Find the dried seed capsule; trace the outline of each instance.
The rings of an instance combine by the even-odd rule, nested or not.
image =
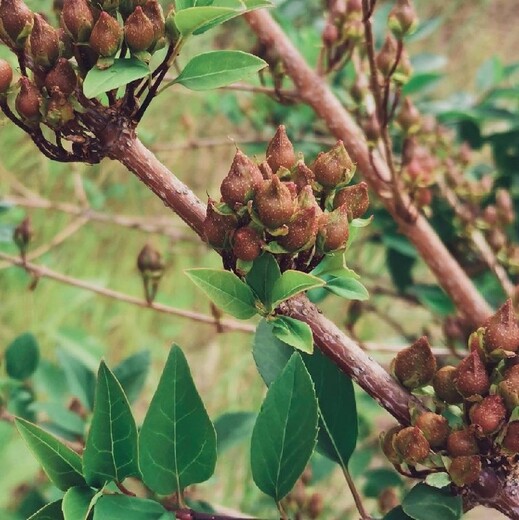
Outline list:
[[[130,14],[126,20],[124,27],[125,39],[129,49],[134,52],[139,52],[148,50],[153,44],[155,41],[155,34],[153,25],[151,21],[144,13],[141,7],[139,5],[132,14]]]
[[[75,89],[77,85],[77,76],[70,62],[64,58],[59,58],[54,67],[47,75],[45,81],[45,86],[49,94],[55,90],[58,90],[68,97]]]
[[[430,446],[422,431],[416,427],[408,427],[403,429],[395,435],[393,443],[395,449],[405,462],[411,465],[415,465],[425,460],[429,454]]]
[[[26,77],[20,77],[20,91],[17,96],[15,102],[16,110],[23,119],[28,122],[35,123],[39,121],[41,116],[40,113],[41,98],[38,88]]]
[[[410,0],[398,0],[388,15],[388,25],[394,36],[400,39],[406,35],[414,32],[418,24],[418,18],[415,10]]]
[[[432,383],[437,397],[442,400],[450,404],[462,403],[463,397],[456,388],[454,380],[456,372],[456,367],[452,366],[445,366],[438,370],[434,376]]]
[[[498,395],[491,395],[486,397],[480,402],[473,405],[470,410],[469,415],[472,424],[477,427],[478,431],[484,435],[489,435],[498,431],[501,427],[506,417],[506,409],[502,398]]]
[[[123,30],[115,18],[110,15],[107,11],[102,11],[91,33],[89,41],[90,47],[99,55],[103,57],[109,57],[114,56],[119,49],[123,38]]]
[[[241,227],[234,232],[233,239],[233,252],[238,259],[245,261],[252,261],[260,255],[262,250],[262,241],[257,231],[249,227]]]
[[[207,242],[212,246],[218,249],[227,247],[230,233],[237,227],[237,220],[235,215],[222,215],[215,211],[215,205],[213,200],[209,199],[207,208],[206,217],[203,224],[204,235]]]
[[[266,227],[273,229],[277,228],[289,222],[293,215],[295,210],[295,202],[290,189],[286,183],[282,183],[276,175],[272,179],[262,181],[258,188],[254,199],[254,203],[261,221]]]
[[[478,480],[482,467],[480,456],[475,455],[470,456],[460,456],[453,459],[448,471],[449,474],[454,484],[458,486],[466,486],[472,484]]]
[[[452,432],[448,437],[447,442],[447,450],[450,455],[454,457],[461,456],[475,455],[479,453],[479,449],[476,438],[471,428],[464,428],[464,429]]]
[[[389,77],[392,69],[396,61],[397,53],[397,48],[395,39],[392,35],[388,35],[385,40],[384,44],[379,52],[376,57],[376,64],[378,69],[384,77]]]
[[[349,182],[354,173],[355,167],[349,155],[346,150],[342,141],[338,141],[332,149],[327,152],[321,152],[316,159],[312,167],[316,180],[322,185],[328,188],[332,188],[342,183]]]
[[[319,233],[318,248],[324,252],[331,252],[345,248],[349,237],[349,230],[348,211],[346,205],[343,205],[336,209],[330,213],[325,213],[321,215],[319,223]]]
[[[6,60],[0,59],[0,96],[6,93],[10,87],[12,82],[13,77],[13,73],[12,69],[10,65]]]
[[[502,445],[505,450],[510,453],[515,454],[519,454],[519,421],[513,421],[508,424],[505,436]]]
[[[432,412],[427,412],[420,415],[414,424],[421,430],[432,448],[439,448],[445,445],[448,436],[450,432],[450,429],[446,418]]]
[[[296,158],[293,146],[286,133],[285,125],[280,125],[277,130],[274,136],[268,145],[266,152],[266,159],[273,172],[276,173],[279,168],[283,167],[289,170],[293,167],[296,160]]]
[[[95,23],[93,12],[89,5],[87,0],[65,0],[62,11],[61,22],[63,27],[68,33],[74,41],[82,43],[88,41]]]
[[[59,55],[59,39],[57,31],[47,23],[41,15],[35,13],[34,18],[34,25],[30,37],[30,48],[34,63],[46,69],[53,66]]]
[[[487,352],[489,353],[497,349],[514,352],[519,349],[519,327],[511,299],[508,299],[490,319],[485,324],[484,345]]]
[[[460,362],[456,369],[454,379],[456,388],[460,394],[467,398],[477,395],[483,396],[487,394],[490,387],[490,381],[484,365],[479,355],[476,351],[472,351],[469,355]]]
[[[23,49],[26,41],[29,36],[33,26],[33,13],[22,0],[3,0],[0,3],[0,37],[5,40],[6,44],[17,49]]]
[[[384,453],[388,459],[392,464],[397,465],[402,462],[402,458],[397,452],[394,446],[394,441],[395,437],[403,428],[402,426],[398,425],[393,427],[387,432],[383,432],[380,437],[381,446]]]
[[[348,186],[337,192],[334,198],[334,207],[336,208],[345,204],[348,210],[348,216],[350,220],[362,217],[369,207],[368,185],[364,182],[360,182],[359,184]]]
[[[399,382],[407,388],[414,389],[426,385],[432,380],[436,370],[436,360],[432,353],[427,337],[423,336],[409,347],[399,352],[393,361],[392,366],[392,371]]]

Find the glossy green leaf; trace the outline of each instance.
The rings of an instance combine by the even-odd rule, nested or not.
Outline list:
[[[363,301],[369,299],[369,293],[363,284],[355,278],[340,277],[333,277],[328,279],[325,288],[330,292],[345,299]]]
[[[249,319],[257,313],[254,294],[249,286],[242,281],[234,274],[228,271],[213,269],[191,269],[186,271],[187,276],[202,290],[204,291],[211,301],[225,312],[230,314],[239,319]]]
[[[265,61],[253,55],[240,51],[210,51],[196,56],[191,59],[173,83],[178,83],[192,90],[207,90],[219,88],[236,82],[256,73],[268,65]]]
[[[383,468],[374,468],[366,471],[364,474],[366,481],[363,487],[363,495],[370,498],[378,498],[383,490],[389,487],[400,487],[402,484],[402,479],[395,470]]]
[[[448,473],[444,472],[440,472],[436,473],[428,474],[424,482],[429,486],[437,488],[444,488],[451,485],[452,481]]]
[[[108,481],[122,482],[126,477],[139,475],[137,441],[137,429],[129,403],[120,384],[102,360],[98,373],[93,416],[83,456],[83,469],[85,478],[90,485],[101,487]]]
[[[219,454],[250,436],[257,416],[255,412],[246,412],[233,412],[225,413],[219,416],[214,423],[217,439],[217,449]]]
[[[63,501],[59,500],[48,504],[38,511],[31,516],[30,516],[28,520],[65,520],[62,511],[62,502]]]
[[[383,518],[383,520],[412,520],[403,510],[401,506],[398,506],[387,513]]]
[[[179,31],[182,36],[187,36],[198,30],[202,29],[212,22],[226,21],[226,16],[230,16],[229,19],[240,14],[235,11],[237,10],[224,7],[205,6],[203,7],[191,7],[178,11],[174,18],[175,23]]]
[[[85,96],[90,99],[98,96],[102,94],[126,85],[132,82],[143,78],[150,74],[149,67],[141,61],[133,57],[123,59],[115,58],[113,66],[102,70],[95,67],[88,72],[83,85],[83,91]]]
[[[402,509],[406,514],[415,520],[458,520],[463,515],[462,499],[460,496],[454,495],[447,490],[434,488],[425,484],[418,484],[407,494],[402,503]]]
[[[186,358],[179,347],[174,345],[171,350],[156,391],[153,397],[141,429],[139,438],[140,458],[140,467],[144,483],[155,492],[161,494],[169,494],[182,491],[188,485],[205,481],[213,474],[216,462],[216,436],[214,428],[194,384]]]
[[[20,380],[26,379],[32,375],[37,368],[40,356],[38,344],[36,339],[31,333],[24,333],[16,338],[13,342],[9,344],[4,354],[6,371],[9,377]]]
[[[299,320],[285,316],[278,316],[272,321],[273,327],[273,334],[279,339],[285,343],[303,352],[311,354],[314,350],[313,339],[313,335],[309,325]]]
[[[64,520],[87,520],[89,514],[95,503],[96,493],[92,488],[74,487],[68,490],[63,497],[62,510],[64,516]]]
[[[96,380],[95,373],[74,355],[63,349],[59,349],[57,355],[61,365],[64,369],[65,375],[71,394],[77,397],[88,410],[92,410],[93,408]]]
[[[18,417],[15,421],[17,428],[28,446],[53,484],[63,491],[75,486],[87,486],[82,474],[81,459],[79,455],[63,444],[57,439],[39,427]]]
[[[169,518],[164,516],[167,512],[158,502],[146,499],[121,495],[103,495],[98,500],[94,509],[94,520],[160,520],[164,518]],[[173,515],[169,517],[173,520],[176,517]]]
[[[113,373],[121,385],[130,403],[134,402],[140,394],[144,386],[151,362],[150,352],[146,350],[137,353],[126,358],[118,365],[114,368]]]
[[[279,266],[277,262],[272,255],[268,253],[265,253],[255,259],[252,267],[246,277],[246,282],[252,289],[258,298],[266,307],[269,311],[271,309],[272,299],[272,291],[275,284],[280,278],[281,274]]]
[[[275,283],[272,292],[273,307],[275,307],[284,300],[308,290],[323,286],[325,282],[313,275],[293,270],[287,270],[282,275]]]
[[[271,384],[255,424],[251,444],[251,466],[254,482],[264,493],[279,501],[290,491],[308,463],[316,442],[318,417],[316,397],[312,381],[299,354],[294,353],[278,379]]]

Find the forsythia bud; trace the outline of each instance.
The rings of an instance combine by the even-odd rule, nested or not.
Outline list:
[[[429,454],[430,446],[422,431],[416,427],[408,427],[403,429],[395,435],[393,443],[395,449],[405,462],[411,465],[415,465],[425,460]]]
[[[404,428],[399,425],[395,426],[388,431],[381,434],[380,440],[382,449],[385,455],[391,463],[396,465],[401,463],[402,459],[395,449],[394,442],[395,436]]]
[[[336,208],[345,204],[347,208],[349,221],[351,220],[362,217],[369,207],[369,202],[368,187],[365,182],[361,182],[358,184],[346,187],[336,193],[333,203],[335,208]]]
[[[233,215],[220,215],[215,209],[214,201],[209,199],[207,208],[206,217],[203,224],[204,235],[207,242],[212,246],[216,248],[223,248],[227,246],[229,233],[237,227],[237,218]]]
[[[490,319],[486,322],[485,326],[486,330],[484,336],[484,343],[486,351],[489,353],[497,349],[514,352],[519,349],[519,328],[511,299],[508,299]]]
[[[339,141],[332,149],[327,152],[321,152],[316,159],[312,167],[317,181],[322,185],[326,187],[334,187],[341,183],[349,182],[354,172],[354,165],[344,146],[343,141]]]
[[[398,115],[397,120],[398,123],[402,129],[406,134],[411,134],[416,133],[420,126],[421,117],[419,112],[412,102],[410,98],[406,97]]]
[[[17,111],[22,118],[28,122],[35,123],[39,121],[40,117],[40,110],[41,98],[38,88],[26,77],[20,77],[20,91],[17,96],[15,102],[15,106]]]
[[[315,520],[319,518],[323,510],[323,498],[321,494],[317,493],[313,493],[310,497],[307,507],[308,515],[311,520]]]
[[[262,181],[257,190],[254,201],[261,222],[267,227],[273,229],[277,228],[288,222],[294,214],[295,204],[292,194],[286,183],[281,183],[279,177],[275,176],[271,179]]]
[[[74,119],[74,111],[72,106],[66,95],[59,90],[54,90],[48,103],[45,120],[53,128],[58,129],[67,123]]]
[[[279,168],[283,167],[289,170],[293,167],[296,160],[296,158],[293,146],[286,133],[285,125],[280,125],[271,141],[269,143],[266,152],[266,159],[273,172],[276,173]]]
[[[397,0],[397,2],[389,14],[388,23],[390,29],[394,36],[400,39],[404,36],[414,32],[418,23],[418,19],[414,8],[410,1],[411,0]]]
[[[133,13],[128,16],[124,25],[125,39],[129,49],[134,52],[139,52],[148,50],[152,46],[155,41],[155,34],[153,25],[151,21],[144,13],[141,7],[139,5]]]
[[[324,252],[330,252],[342,249],[346,246],[349,235],[349,227],[347,207],[344,205],[329,213],[325,213],[321,215],[319,223],[319,238],[318,247]]]
[[[473,405],[470,410],[469,415],[472,424],[477,428],[477,432],[485,435],[490,435],[498,431],[501,427],[506,417],[506,409],[502,398],[498,395],[491,395],[486,397],[480,402]]]
[[[376,113],[372,113],[364,123],[363,128],[367,139],[370,146],[375,146],[377,142],[380,137],[380,131],[381,131],[379,122]]]
[[[58,90],[65,95],[68,96],[74,91],[77,85],[77,76],[72,66],[68,60],[64,58],[59,58],[54,67],[47,75],[45,79],[45,86],[48,92],[51,93],[56,90]]]
[[[395,40],[393,36],[388,35],[385,40],[384,44],[379,52],[376,57],[376,63],[377,67],[384,77],[388,77],[396,61],[397,53],[397,48]]]
[[[395,376],[402,385],[409,389],[414,389],[426,385],[432,380],[436,370],[436,360],[432,353],[427,337],[423,336],[409,347],[399,352],[393,361],[392,366],[392,370]]]
[[[153,26],[154,32],[154,43],[157,44],[165,35],[165,19],[162,7],[157,0],[150,0],[144,4],[143,9],[144,14],[148,17],[151,22]]]
[[[432,448],[441,448],[446,442],[450,431],[447,419],[440,415],[431,412],[427,412],[420,415],[414,425],[421,430]]]
[[[315,180],[315,176],[312,170],[302,161],[298,161],[298,162],[294,171],[292,179],[296,186],[298,191],[303,190],[307,186],[312,186]]]
[[[23,49],[31,31],[33,26],[33,13],[25,4],[22,0],[3,0],[0,3],[0,37],[6,40],[8,45],[17,49]]]
[[[95,23],[94,15],[89,5],[87,0],[65,0],[61,18],[63,27],[70,35],[74,41],[82,43],[88,41]]]
[[[502,445],[504,449],[513,454],[519,454],[519,421],[513,421],[508,424],[505,436]]]
[[[490,387],[490,381],[484,365],[479,355],[476,351],[472,351],[467,357],[462,360],[456,368],[456,372],[454,378],[456,388],[460,394],[467,398],[477,395],[485,395],[488,391]]]
[[[295,252],[304,247],[307,249],[313,245],[317,234],[319,219],[319,212],[320,208],[316,207],[312,207],[299,210],[294,217],[288,224],[288,233],[277,240],[280,245],[290,252]]]
[[[245,261],[252,261],[258,257],[261,253],[261,247],[262,241],[256,230],[249,227],[241,227],[234,232],[233,239],[233,251],[235,256],[239,259]]]
[[[0,59],[0,96],[6,93],[10,87],[12,82],[13,77],[13,73],[12,69],[10,65],[6,60]]]
[[[103,57],[110,57],[116,54],[121,44],[123,36],[123,31],[117,20],[105,11],[102,11],[91,33],[89,41],[90,47],[99,55]]]
[[[454,379],[456,372],[456,367],[452,366],[445,366],[438,370],[434,376],[432,384],[438,398],[450,404],[455,404],[461,402],[463,398],[456,388]]]
[[[519,381],[516,379],[512,379],[506,378],[498,384],[498,394],[502,397],[507,410],[511,412],[517,407],[519,406]]]
[[[464,428],[464,429],[452,432],[448,437],[447,442],[447,450],[450,455],[454,457],[461,456],[475,455],[479,453],[479,449],[476,438],[471,428]]]
[[[47,23],[41,15],[35,13],[34,18],[34,25],[30,37],[30,45],[31,53],[35,65],[38,65],[46,69],[52,66],[59,56],[59,39],[57,31]]]
[[[476,455],[470,456],[460,456],[453,459],[448,471],[449,474],[454,484],[458,486],[467,486],[477,481],[479,477],[482,467],[480,457]]]

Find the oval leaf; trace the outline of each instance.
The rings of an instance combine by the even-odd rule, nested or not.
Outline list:
[[[96,493],[93,489],[89,488],[73,487],[68,490],[63,497],[62,506],[62,511],[64,516],[64,520],[86,520],[95,502]]]
[[[432,487],[425,484],[418,484],[407,494],[402,503],[402,510],[409,516],[415,520],[457,520],[461,517],[463,512],[462,505],[462,497],[453,495],[449,491]]]
[[[255,315],[257,311],[255,304],[255,298],[251,289],[233,273],[226,271],[215,269],[191,269],[186,271],[187,276],[202,290],[203,290],[213,303],[226,312],[240,319],[248,319]]]
[[[369,293],[363,284],[353,277],[332,277],[327,282],[325,288],[330,292],[348,300],[356,300],[363,301],[369,299]]]
[[[83,469],[85,478],[90,485],[101,487],[108,481],[122,482],[126,477],[138,475],[137,428],[128,401],[120,384],[102,360],[98,373],[93,415],[91,424],[83,456]]]
[[[261,302],[270,310],[272,302],[272,291],[275,284],[281,276],[279,265],[272,255],[268,253],[265,253],[254,260],[253,265],[246,277],[246,282],[252,289]]]
[[[6,371],[9,377],[19,380],[24,380],[31,376],[37,368],[39,360],[39,348],[35,337],[29,333],[24,333],[16,338],[7,348],[5,352],[5,359]]]
[[[315,276],[295,270],[286,270],[274,285],[272,292],[273,306],[275,307],[283,301],[295,295],[308,290],[323,286],[325,282]]]
[[[283,342],[303,352],[312,354],[314,349],[313,340],[313,335],[309,325],[296,319],[285,316],[277,316],[273,322],[273,334]]]
[[[192,90],[207,90],[222,87],[239,81],[257,72],[268,65],[265,61],[253,55],[240,51],[213,51],[200,54],[191,59],[173,83],[179,83]]]
[[[28,518],[28,520],[62,520],[64,519],[62,511],[62,502],[63,501],[59,500],[52,503],[46,505],[41,509]]]
[[[173,19],[181,35],[187,36],[204,27],[212,22],[218,23],[220,19],[224,21],[240,14],[234,9],[223,7],[206,6],[202,7],[192,7],[178,11]]]
[[[140,498],[121,495],[104,495],[100,497],[95,506],[94,513],[94,520],[159,520],[166,514],[166,510],[156,501]]]
[[[71,394],[78,397],[82,404],[90,411],[93,407],[96,381],[95,373],[88,367],[76,356],[63,349],[59,349],[57,355],[64,372]]]
[[[88,98],[94,98],[102,94],[126,85],[136,80],[146,77],[150,72],[148,66],[141,61],[135,58],[128,58],[126,59],[115,59],[111,67],[102,70],[95,67],[88,72],[83,85],[83,89],[84,95]]]
[[[139,441],[140,455],[140,467],[144,483],[155,492],[164,495],[182,491],[188,485],[205,481],[213,474],[216,462],[216,433],[194,384],[186,358],[179,347],[174,345],[171,350],[163,372],[140,431]]]
[[[251,444],[251,467],[254,480],[258,487],[266,494],[279,501],[290,491],[308,463],[316,442],[318,413],[316,397],[311,379],[299,355],[294,353],[278,379],[270,386],[254,427]]]
[[[15,423],[19,432],[51,481],[54,485],[63,491],[75,486],[86,486],[86,483],[82,475],[81,460],[80,456],[47,432],[35,425],[20,418],[16,418]]]

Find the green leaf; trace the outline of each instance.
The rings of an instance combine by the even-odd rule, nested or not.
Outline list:
[[[312,331],[308,324],[293,318],[285,316],[278,316],[272,321],[273,327],[273,334],[279,339],[285,343],[297,349],[310,354],[313,352],[314,348]]]
[[[456,520],[461,518],[463,512],[462,503],[462,498],[452,494],[448,491],[431,487],[425,484],[418,484],[407,494],[402,503],[402,508],[405,513],[415,520]]]
[[[403,94],[408,95],[419,93],[424,94],[434,87],[445,77],[443,73],[437,72],[423,72],[425,73],[417,74],[413,75],[409,81],[405,84],[402,90]]]
[[[83,470],[86,481],[91,485],[101,487],[108,481],[122,482],[126,477],[139,475],[137,441],[137,429],[129,403],[120,384],[102,360],[98,373],[93,416],[83,455]]]
[[[223,7],[205,6],[203,7],[192,7],[181,10],[177,12],[174,18],[174,21],[181,35],[185,37],[200,29],[202,33],[204,28],[212,22],[221,23],[226,20],[239,15],[240,13],[233,9]]]
[[[445,472],[437,472],[439,473],[434,473],[427,475],[424,482],[429,486],[437,488],[444,488],[452,484],[450,476]]]
[[[275,283],[272,292],[273,308],[283,301],[291,297],[308,290],[323,286],[325,282],[313,275],[293,270],[287,270],[282,275]]]
[[[161,520],[167,511],[156,501],[122,495],[102,495],[96,503],[94,510],[94,520]],[[176,518],[172,516],[168,518]]]
[[[493,56],[483,63],[477,72],[476,77],[476,85],[479,91],[483,91],[488,90],[502,81],[504,77],[504,67],[502,62],[497,56]]]
[[[9,377],[19,380],[24,380],[31,376],[37,368],[40,356],[38,344],[36,339],[31,333],[24,333],[16,338],[7,348],[5,352],[5,357],[6,371]]]
[[[254,294],[249,286],[241,280],[234,274],[230,272],[216,269],[191,269],[186,271],[187,276],[202,290],[204,291],[211,301],[225,312],[230,314],[239,319],[249,319],[257,313]]]
[[[113,371],[114,375],[121,385],[130,403],[136,400],[140,394],[144,386],[151,362],[150,352],[146,350],[137,353],[128,357],[115,367]]]
[[[65,520],[62,511],[62,502],[63,501],[59,500],[46,505],[41,509],[31,516],[30,516],[28,520]]]
[[[246,282],[252,289],[258,298],[266,307],[270,312],[272,304],[272,291],[275,284],[281,276],[279,265],[273,256],[267,252],[255,259],[251,269],[246,277]]]
[[[83,85],[83,91],[85,96],[90,99],[98,96],[106,92],[117,89],[132,82],[143,78],[150,74],[149,67],[141,61],[133,57],[124,59],[116,58],[112,66],[102,70],[95,67],[88,72]]]
[[[43,412],[53,424],[75,435],[83,436],[85,432],[85,422],[83,418],[65,407],[65,405],[58,402],[34,402],[30,408],[37,412]]]
[[[383,490],[389,487],[400,487],[402,484],[402,480],[398,474],[394,470],[383,468],[368,469],[364,474],[366,481],[363,487],[363,495],[370,498],[378,498]]]
[[[253,55],[240,51],[211,51],[209,52],[200,54],[191,59],[173,83],[179,83],[192,90],[207,90],[219,88],[240,81],[246,77],[256,73],[268,65],[265,61]]]
[[[90,512],[95,503],[94,499],[96,496],[96,491],[90,488],[74,487],[68,490],[63,497],[62,508],[64,520],[87,520]]]
[[[87,486],[82,474],[81,459],[79,455],[63,444],[57,439],[39,427],[23,419],[16,418],[15,423],[19,432],[34,455],[53,484],[63,491],[75,486]]]
[[[383,520],[407,520],[411,519],[412,520],[403,510],[401,506],[397,506],[397,507],[388,512],[383,518]]]
[[[94,398],[96,379],[94,372],[79,359],[74,355],[63,349],[59,349],[57,354],[61,365],[64,370],[71,394],[78,397],[82,404],[89,410],[93,409]]]
[[[318,417],[317,402],[312,381],[299,355],[295,352],[277,380],[270,386],[254,427],[251,444],[251,468],[254,481],[259,488],[278,502],[290,491],[308,463],[316,442]]]
[[[414,258],[418,258],[419,254],[413,244],[404,236],[395,233],[395,234],[385,231],[382,237],[382,241],[384,245],[388,248],[394,249],[404,255]]]
[[[346,299],[363,301],[369,299],[369,293],[363,284],[355,278],[349,277],[333,277],[328,279],[327,280],[325,289],[336,295]]]
[[[450,298],[440,287],[434,285],[416,284],[413,286],[408,288],[408,293],[415,295],[423,306],[427,307],[432,312],[441,316],[447,316],[454,313],[456,309],[454,304]]]
[[[213,474],[216,462],[216,436],[214,428],[194,384],[186,358],[179,347],[174,345],[171,350],[156,391],[153,397],[141,429],[139,438],[140,458],[140,466],[144,483],[155,492],[164,495],[182,491],[188,485],[205,481]]]
[[[257,414],[253,412],[232,412],[220,415],[216,420],[214,424],[217,441],[217,450],[219,454],[238,443],[244,439],[250,436]]]

